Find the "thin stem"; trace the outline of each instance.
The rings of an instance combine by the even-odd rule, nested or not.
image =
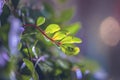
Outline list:
[[[26,24],[22,26],[28,27],[32,26],[33,27],[40,31],[44,36],[52,42],[59,46],[62,44],[59,42],[57,42],[48,36],[46,34],[42,29],[35,25],[31,24]]]

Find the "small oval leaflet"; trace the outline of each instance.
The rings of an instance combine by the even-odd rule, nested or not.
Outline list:
[[[45,23],[45,18],[43,17],[38,17],[36,24],[38,26],[43,25],[41,24]]]

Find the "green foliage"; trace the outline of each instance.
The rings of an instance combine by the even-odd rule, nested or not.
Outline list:
[[[31,72],[32,74],[32,78],[35,80],[40,80],[38,78],[38,74],[36,72],[33,64],[30,60],[26,59],[23,59],[23,60],[28,68]]]
[[[79,48],[74,46],[75,45],[62,45],[60,46],[62,51],[66,54],[69,55],[77,55],[80,51],[80,49]]]
[[[32,78],[30,76],[22,75],[22,80],[30,80]]]
[[[55,20],[55,22],[59,23],[63,22],[62,23],[67,21],[71,19],[73,17],[74,9],[75,8],[68,8],[70,9],[63,10],[57,20]]]
[[[54,40],[60,40],[64,38],[65,36],[66,38],[66,34],[64,33],[65,32],[59,31],[57,32],[56,32],[52,38]]]
[[[45,31],[48,35],[48,33],[53,33],[60,30],[60,29],[59,25],[55,24],[50,24],[50,26],[49,24],[45,30]]]
[[[82,40],[79,38],[71,36],[68,36],[69,32],[67,31],[62,30],[64,31],[61,30],[60,32],[60,28],[61,29],[59,25],[55,24],[51,24],[45,29],[45,33],[49,34],[47,33],[51,34],[49,33],[54,33],[52,38],[48,38],[51,40],[52,40],[52,43],[53,41],[56,45],[61,47],[61,49],[65,54],[70,55],[74,55],[78,54],[80,50],[79,49],[78,47],[70,46],[66,45],[69,44],[78,43],[82,43]],[[59,40],[59,42],[55,41],[58,40]],[[64,47],[63,45],[64,43]]]
[[[45,19],[44,17],[43,17],[38,17],[36,24],[38,26],[42,25],[43,23],[44,25]]]
[[[67,22],[72,19],[75,10],[73,9],[75,8],[70,8],[62,11],[62,12],[58,13],[61,15],[57,16],[56,15],[54,9],[49,3],[43,2],[42,7],[44,8],[40,9],[35,6],[25,7],[27,6],[23,4],[22,6],[20,5],[19,4],[19,0],[16,0],[14,3],[14,0],[12,0],[12,3],[15,5],[10,4],[10,6],[15,7],[15,12],[13,11],[10,15],[9,13],[4,19],[4,16],[0,16],[1,21],[0,34],[0,41],[2,39],[10,58],[13,57],[10,52],[9,50],[8,37],[9,31],[11,28],[8,22],[7,21],[8,17],[7,16],[14,15],[14,17],[15,17],[20,20],[23,25],[20,26],[26,30],[16,37],[20,37],[18,48],[18,53],[12,61],[10,60],[8,61],[10,64],[13,63],[12,66],[15,66],[14,69],[10,67],[9,67],[11,71],[15,72],[14,73],[18,72],[15,75],[18,79],[15,80],[76,80],[73,78],[71,78],[72,68],[77,63],[75,63],[64,57],[66,56],[70,56],[76,55],[80,52],[80,48],[75,45],[74,43],[82,43],[82,41],[80,38],[76,37],[75,36],[75,35],[78,31],[80,29],[81,25],[79,22],[68,25],[67,25],[63,23]],[[58,1],[64,2],[68,1],[66,0],[60,0]],[[10,10],[5,9],[5,11],[4,13],[8,12]],[[22,4],[22,0],[21,2],[20,4]],[[17,32],[19,33],[19,29]],[[18,35],[17,33],[14,35]],[[34,5],[33,3],[30,4]],[[11,74],[9,73],[8,73],[9,75]],[[4,15],[6,14],[1,14]],[[41,17],[44,16],[46,17]],[[5,79],[8,80],[10,79]]]
[[[64,44],[77,43],[81,43],[83,41],[79,38],[71,36],[68,36],[66,37],[60,41],[62,43],[60,44]]]
[[[77,23],[74,23],[64,28],[66,30],[70,32],[70,34],[71,34],[75,35],[81,27],[81,24],[79,22],[75,22]]]

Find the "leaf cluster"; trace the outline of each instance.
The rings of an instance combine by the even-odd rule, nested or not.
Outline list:
[[[74,45],[72,44],[77,43],[82,43],[82,40],[81,39],[77,37],[71,36],[69,31],[67,30],[62,30],[60,26],[56,24],[49,24],[45,30],[44,29],[45,34],[44,35],[49,37],[46,37],[49,39],[59,47],[60,47],[63,52],[68,55],[75,55],[79,53],[80,51],[80,49]],[[45,21],[45,18],[41,17],[40,16],[37,20],[36,25],[38,26],[42,25]],[[53,36],[48,36],[50,35],[51,35]]]

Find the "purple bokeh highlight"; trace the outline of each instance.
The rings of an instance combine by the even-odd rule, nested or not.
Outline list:
[[[5,1],[4,0],[0,0],[0,16],[2,14],[3,10],[2,9],[5,3]]]
[[[10,16],[8,20],[10,24],[10,29],[8,39],[9,47],[12,55],[14,55],[18,53],[18,45],[20,41],[21,37],[20,39],[20,36],[24,30],[24,27],[23,29],[21,21],[17,18],[13,16]]]
[[[0,51],[0,67],[4,67],[9,60],[9,56],[8,56],[7,52],[3,51]]]

